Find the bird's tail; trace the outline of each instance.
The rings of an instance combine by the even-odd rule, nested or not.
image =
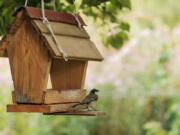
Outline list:
[[[72,106],[72,108],[74,108],[80,105],[83,105],[80,103],[78,103]]]

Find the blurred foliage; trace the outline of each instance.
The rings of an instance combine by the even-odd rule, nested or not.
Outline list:
[[[131,18],[132,16],[131,22],[137,21],[138,25],[142,28],[146,28],[148,27],[152,29],[154,29],[157,27],[166,27],[168,30],[168,28],[173,29],[178,26],[180,22],[180,18],[179,13],[180,15],[180,9],[177,5],[178,0],[143,0],[145,1],[139,0],[134,0],[136,1],[131,1],[134,9],[135,9],[135,12],[130,12],[132,13]],[[135,18],[137,19],[134,19]]]
[[[103,40],[107,41],[108,42],[104,42],[106,46],[109,45],[117,49],[121,47],[122,45],[128,38],[126,31],[129,30],[129,26],[126,22],[126,25],[123,20],[118,18],[118,14],[125,8],[130,9],[131,7],[130,0],[44,0],[46,4],[46,6],[45,4],[46,9],[55,9],[58,11],[71,13],[78,14],[80,13],[85,15],[94,19],[94,23],[96,23],[101,27],[108,27],[110,23],[111,24],[118,24],[121,26],[116,28],[117,30],[122,32],[115,32],[114,34],[108,35],[105,36],[106,33],[104,33]],[[0,35],[4,35],[5,34],[7,29],[11,23],[13,19],[12,15],[14,11],[25,3],[24,0],[0,0]],[[29,0],[28,5],[28,6],[39,7],[40,9],[40,0]],[[113,42],[112,38],[117,41],[119,42]],[[107,30],[110,31],[110,29]]]
[[[117,9],[113,6],[117,1],[97,1],[91,0],[83,1],[79,0],[75,3],[79,10],[80,14],[84,14],[88,15],[87,20],[94,19],[98,24],[92,26],[96,29],[98,25],[99,30],[101,37],[106,46],[111,45],[115,48],[120,48],[118,43],[122,44],[124,39],[130,38],[122,48],[115,53],[110,51],[107,54],[104,52],[106,59],[102,64],[96,64],[90,69],[86,79],[86,87],[91,88],[95,87],[102,90],[99,94],[100,95],[99,102],[97,106],[97,110],[103,110],[107,112],[107,116],[93,117],[57,116],[44,116],[40,114],[28,114],[24,113],[14,114],[6,113],[6,104],[11,103],[11,93],[9,87],[13,85],[9,82],[10,74],[7,70],[8,60],[0,60],[0,75],[0,102],[0,135],[72,135],[159,135],[180,135],[180,83],[180,54],[180,28],[179,19],[180,9],[178,4],[179,0],[132,0],[131,12],[126,13],[126,11]],[[74,12],[72,1],[68,0],[66,2],[62,1],[57,1],[57,11],[69,11]],[[108,17],[112,14],[107,12],[111,10],[116,19]],[[106,6],[106,12],[100,12],[103,8],[104,2]],[[47,2],[46,8],[52,8],[52,4]],[[40,7],[37,1],[34,1],[36,6]],[[19,5],[24,4],[19,1]],[[35,4],[28,3],[32,6]],[[9,15],[12,13],[8,11]],[[115,21],[117,19],[121,22]],[[116,37],[117,32],[118,36]]]

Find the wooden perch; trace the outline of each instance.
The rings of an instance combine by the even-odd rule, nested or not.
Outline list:
[[[76,112],[71,112],[57,113],[44,113],[44,115],[73,115],[86,116],[97,116],[106,115],[106,113],[102,111],[78,111]]]

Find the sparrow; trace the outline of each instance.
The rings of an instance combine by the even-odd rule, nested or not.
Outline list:
[[[96,110],[95,107],[96,104],[98,99],[98,95],[95,93],[100,91],[96,89],[92,89],[88,95],[87,95],[83,101],[79,103],[72,106],[72,108],[74,108],[80,105],[87,105],[88,109],[89,111],[90,109],[89,108],[93,108],[91,109]]]

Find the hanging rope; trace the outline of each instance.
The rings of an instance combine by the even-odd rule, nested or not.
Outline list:
[[[75,19],[78,24],[79,29],[82,30],[82,25],[79,19],[76,7],[75,2],[75,0],[73,0],[74,11],[74,15],[72,12],[71,14]]]
[[[26,0],[24,6],[27,6],[28,2],[28,0]]]
[[[78,15],[72,14],[71,12],[72,15],[75,19],[78,24],[79,29],[82,30],[82,25],[79,19]]]
[[[65,61],[68,61],[67,55],[62,48],[56,38],[54,34],[51,26],[48,20],[45,16],[44,5],[44,0],[41,0],[41,4],[42,14],[43,19],[42,17],[43,21],[43,22],[46,26],[51,34],[54,41],[56,45],[63,57]]]
[[[54,0],[53,7],[54,11],[56,11],[56,0]]]

